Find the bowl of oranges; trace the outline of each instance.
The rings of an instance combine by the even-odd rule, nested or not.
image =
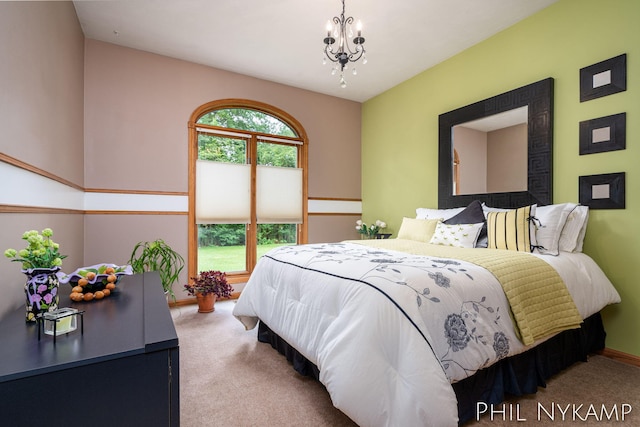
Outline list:
[[[109,296],[113,293],[117,291],[117,285],[123,275],[130,275],[133,273],[131,265],[118,266],[114,264],[97,264],[87,267],[83,267],[68,275],[64,276],[60,279],[60,283],[69,283],[72,287],[70,295],[70,299],[75,302],[86,301],[100,300]]]

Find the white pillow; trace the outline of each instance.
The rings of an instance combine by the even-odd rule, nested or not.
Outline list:
[[[544,254],[557,256],[559,253],[559,243],[562,231],[565,225],[567,218],[572,211],[576,208],[577,204],[573,203],[564,203],[537,207],[535,215],[537,221],[535,221],[536,231],[536,244],[535,251]]]
[[[577,205],[568,216],[563,229],[562,230],[559,242],[559,250],[567,252],[582,252],[583,243],[586,232],[589,214],[589,210],[588,206]]]
[[[441,209],[419,208],[416,209],[416,219],[439,219],[446,220],[454,216],[463,211],[465,207],[459,208]]]
[[[484,223],[470,224],[447,224],[440,222],[436,225],[435,231],[429,243],[436,245],[440,245],[467,248],[474,248],[479,235]]]

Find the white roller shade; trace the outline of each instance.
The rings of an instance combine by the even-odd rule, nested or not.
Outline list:
[[[251,222],[251,169],[249,164],[226,163],[203,160],[196,160],[196,224],[239,224]]]
[[[265,224],[286,223],[302,223],[302,214],[303,198],[302,184],[303,178],[302,169],[281,167],[263,166],[257,166],[257,170],[256,183],[257,187],[256,196],[257,222]]]

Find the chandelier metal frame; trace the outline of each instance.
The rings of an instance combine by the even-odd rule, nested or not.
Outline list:
[[[354,38],[352,27],[355,18],[350,16],[345,19],[345,0],[342,0],[342,13],[338,16],[334,16],[327,24],[327,34],[323,41],[325,45],[324,52],[323,64],[326,64],[326,58],[336,64],[332,69],[332,76],[340,70],[340,85],[346,88],[346,81],[344,78],[344,72],[349,62],[355,63],[362,58],[365,65],[367,61],[364,47],[365,39],[362,35],[361,25],[359,21],[356,28],[357,34]],[[358,74],[354,65],[353,70],[353,75]],[[351,43],[356,46],[353,48]]]

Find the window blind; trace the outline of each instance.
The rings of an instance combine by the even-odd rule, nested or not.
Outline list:
[[[256,186],[256,198],[257,222],[262,224],[291,223],[302,223],[302,216],[303,197],[302,184],[303,178],[302,169],[297,168],[265,166],[257,165]]]
[[[239,224],[251,222],[251,168],[249,164],[228,163],[202,160],[196,160],[196,224]]]

